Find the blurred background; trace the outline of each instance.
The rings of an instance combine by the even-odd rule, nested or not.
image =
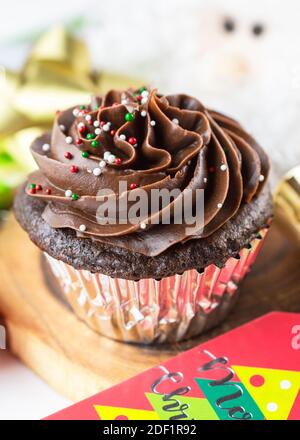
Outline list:
[[[183,92],[195,95],[205,104],[235,117],[250,130],[269,153],[273,164],[272,180],[273,186],[284,172],[300,162],[300,130],[299,115],[300,93],[300,8],[298,0],[130,0],[111,0],[107,2],[99,0],[53,0],[44,4],[36,0],[3,2],[1,10],[3,18],[0,29],[0,208],[9,206],[14,188],[34,165],[28,150],[31,140],[43,130],[50,126],[55,110],[88,100],[91,93],[99,93],[110,87],[124,87],[146,83],[158,88],[162,93]]]

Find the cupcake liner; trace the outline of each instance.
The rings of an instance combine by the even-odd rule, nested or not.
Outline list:
[[[142,279],[138,281],[112,278],[104,274],[94,273],[84,270],[77,270],[64,262],[54,259],[45,253],[46,258],[52,270],[53,275],[59,282],[66,300],[74,310],[75,314],[95,330],[105,336],[122,341],[140,343],[160,343],[180,341],[200,334],[204,331],[220,323],[226,316],[237,299],[237,286],[245,276],[256,259],[268,229],[262,230],[247,248],[242,249],[236,257],[229,258],[222,269],[212,264],[206,267],[201,273],[196,270],[191,270],[159,280],[151,279]]]

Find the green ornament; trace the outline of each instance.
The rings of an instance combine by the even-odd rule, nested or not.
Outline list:
[[[87,151],[83,151],[82,153],[82,157],[84,158],[88,158],[89,157],[89,153]]]
[[[80,107],[80,110],[85,110],[86,106],[85,108],[85,105],[80,105],[79,109]]]
[[[93,140],[91,143],[91,145],[93,148],[97,148],[99,146],[99,142],[97,140]]]
[[[93,133],[88,133],[86,137],[88,140],[91,140],[95,138],[95,134]]]
[[[128,113],[125,114],[125,121],[130,122],[134,120],[134,116],[133,114],[128,112]]]
[[[73,193],[71,197],[72,197],[72,200],[76,201],[77,199],[78,201],[79,197],[76,193]]]

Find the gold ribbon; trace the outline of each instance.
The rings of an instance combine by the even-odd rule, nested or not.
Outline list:
[[[72,36],[63,27],[57,27],[43,34],[31,51],[23,67],[19,72],[3,71],[0,80],[0,91],[1,95],[0,110],[0,150],[7,150],[27,172],[34,167],[28,148],[32,140],[46,129],[51,127],[55,110],[64,109],[77,104],[88,102],[91,94],[100,94],[111,88],[117,88],[138,87],[142,85],[141,81],[116,74],[94,71],[92,70],[89,58],[88,50],[84,42]]]
[[[284,228],[286,232],[292,239],[297,241],[300,245],[300,165],[299,165],[288,172],[279,184],[276,190],[274,200],[276,218]]]

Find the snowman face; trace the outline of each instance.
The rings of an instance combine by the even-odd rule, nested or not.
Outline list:
[[[209,88],[210,84],[214,83],[214,87],[235,86],[246,86],[252,81],[266,83],[287,74],[286,69],[292,69],[295,61],[295,53],[299,51],[295,43],[297,39],[292,33],[299,27],[294,25],[293,8],[288,8],[287,4],[295,5],[295,0],[288,0],[284,2],[277,0],[256,0],[250,1],[232,0],[220,1],[216,0],[206,8],[203,1],[203,12],[201,16],[199,32],[198,69],[201,69],[201,80],[204,87]]]

